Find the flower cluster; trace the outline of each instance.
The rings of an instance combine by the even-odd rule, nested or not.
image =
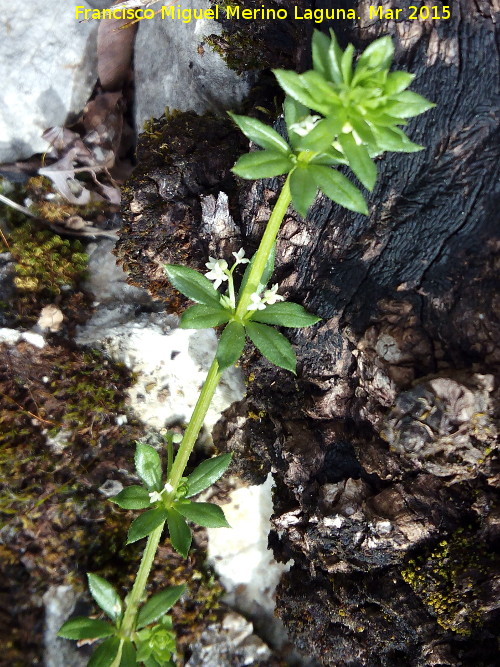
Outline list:
[[[278,284],[274,284],[270,289],[264,291],[264,293],[261,297],[259,289],[257,292],[251,294],[250,298],[252,302],[247,308],[251,311],[259,310],[263,310],[269,305],[285,300],[285,298],[277,293],[278,288]],[[263,287],[261,285],[261,290]]]

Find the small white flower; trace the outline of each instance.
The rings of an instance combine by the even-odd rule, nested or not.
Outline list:
[[[314,128],[321,118],[320,116],[315,115],[313,116],[309,115],[300,121],[291,125],[289,129],[293,131],[300,136],[305,136]]]
[[[152,504],[155,502],[162,501],[162,494],[159,492],[154,491],[149,493],[150,500],[150,504]]]
[[[235,265],[249,263],[250,260],[244,257],[245,255],[245,251],[242,247],[237,253],[235,252],[232,253],[235,258]]]
[[[168,492],[166,493],[171,493],[173,490],[173,486],[169,483],[167,482],[164,486],[164,491]]]
[[[225,272],[228,267],[226,260],[222,259],[218,260],[212,257],[209,257],[209,261],[205,265],[209,270],[209,272],[205,273],[205,277],[214,282],[214,288],[217,289],[223,281],[227,281],[228,277]]]
[[[266,303],[260,296],[256,291],[255,293],[251,294],[250,298],[252,302],[247,308],[247,309],[251,311],[260,310],[264,310],[266,306]]]
[[[226,295],[222,295],[220,298],[220,303],[224,308],[229,309],[234,309],[235,305],[234,300],[230,297]]]
[[[279,301],[283,301],[286,299],[277,293],[278,288],[278,284],[274,284],[271,288],[265,291],[263,297],[263,301],[270,305],[275,303]]]

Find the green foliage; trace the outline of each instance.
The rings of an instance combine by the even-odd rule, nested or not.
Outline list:
[[[328,197],[345,208],[367,215],[368,209],[361,191],[334,168],[342,164],[348,165],[364,187],[370,191],[374,188],[378,172],[372,159],[386,151],[413,152],[424,148],[411,142],[399,126],[405,125],[407,119],[418,115],[436,106],[416,93],[406,90],[413,80],[413,76],[404,72],[389,72],[394,51],[391,39],[386,36],[375,41],[360,55],[355,66],[353,62],[354,47],[350,44],[343,53],[332,30],[328,36],[315,30],[312,43],[313,69],[301,74],[286,70],[273,70],[278,82],[287,95],[284,105],[285,119],[289,144],[276,132],[256,119],[229,114],[247,138],[265,150],[249,153],[240,157],[233,169],[234,173],[243,178],[251,179],[290,174],[290,184],[293,204],[301,215],[305,216],[319,188]],[[312,111],[321,115],[311,115]]]
[[[116,622],[121,616],[123,610],[121,600],[115,588],[105,579],[89,572],[88,576],[89,588],[93,598],[99,606],[107,615],[112,621]]]
[[[83,278],[87,269],[88,257],[83,251],[83,247],[80,241],[63,239],[49,230],[44,230],[32,222],[28,222],[13,230],[9,236],[10,249],[5,246],[0,237],[0,251],[10,250],[15,260],[15,275],[14,282],[16,287],[20,292],[35,293],[44,293],[51,296],[55,296],[59,294],[63,285],[73,286]]]

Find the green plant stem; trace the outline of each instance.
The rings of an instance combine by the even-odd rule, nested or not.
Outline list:
[[[175,496],[177,488],[183,475],[221,376],[217,360],[215,358],[211,366],[181,443],[170,472],[169,482],[173,489],[170,495]],[[289,182],[287,178],[269,220],[255,257],[245,290],[241,296],[235,315],[242,319],[247,312],[251,294],[256,292],[283,219],[291,200]],[[121,627],[122,635],[130,637],[135,629],[135,621],[140,601],[141,601],[164,526],[164,522],[150,534],[132,590],[128,597],[126,609]]]
[[[135,580],[132,590],[127,598],[127,604],[121,626],[122,635],[130,638],[135,629],[135,621],[139,605],[143,597],[144,592],[165,523],[165,521],[149,535],[147,542]]]
[[[173,488],[171,495],[174,495],[188,462],[190,456],[199,433],[203,425],[206,414],[208,410],[217,386],[220,380],[221,374],[217,360],[214,359],[208,373],[204,384],[181,443],[173,464],[169,482]]]
[[[282,222],[291,201],[291,195],[289,181],[289,177],[287,177],[277,201],[272,212],[255,256],[244,292],[240,296],[235,315],[236,318],[243,320],[248,311],[248,306],[251,301],[250,296],[257,291],[259,285],[269,256],[270,255]]]

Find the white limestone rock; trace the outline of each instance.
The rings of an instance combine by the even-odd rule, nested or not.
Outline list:
[[[248,94],[253,74],[239,75],[229,69],[221,57],[204,42],[204,38],[211,34],[220,34],[222,26],[212,19],[194,19],[187,23],[168,17],[162,18],[160,13],[153,19],[141,21],[136,39],[135,50],[136,108],[136,125],[138,132],[142,131],[145,121],[153,117],[160,117],[167,107],[184,111],[191,110],[201,114],[206,111],[221,112],[236,105]],[[208,0],[183,0],[181,9],[209,9],[210,5]],[[160,1],[153,9],[158,10],[163,6]],[[165,6],[174,4],[166,1]]]
[[[72,115],[80,112],[86,103],[97,79],[96,60],[96,39],[98,23],[94,21],[79,23],[75,17],[75,4],[89,8],[84,0],[74,3],[63,0],[32,0],[22,3],[14,3],[9,0],[0,0],[0,14],[2,21],[0,45],[0,80],[2,84],[2,103],[0,107],[0,164],[27,158],[35,153],[47,150],[49,144],[41,138],[42,133],[49,127],[65,124]]]

